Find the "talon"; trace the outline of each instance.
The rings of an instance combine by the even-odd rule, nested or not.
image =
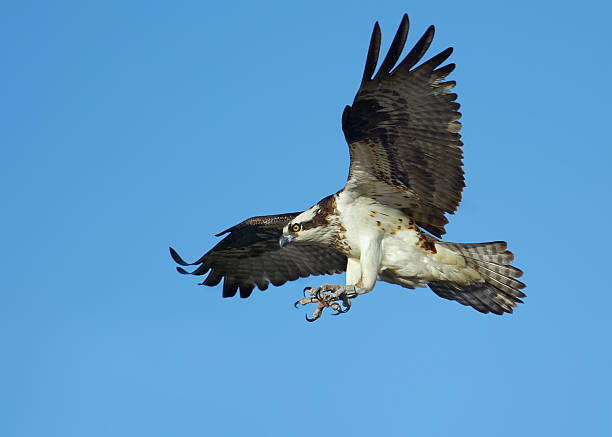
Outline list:
[[[330,307],[337,312],[336,313],[332,313],[332,315],[339,315],[343,313],[342,309],[338,303],[334,302],[330,305]]]
[[[307,290],[309,291],[313,288],[311,287],[305,287],[303,290],[303,294],[304,298],[308,297],[306,295]]]
[[[345,299],[347,300],[343,300],[343,304],[345,308],[343,311],[343,313],[347,313],[350,309],[351,307],[351,303],[349,299]]]
[[[318,299],[316,300],[322,301],[321,294],[321,290],[320,288],[316,290],[315,297]]]
[[[347,312],[347,310],[341,309],[336,310],[339,312],[335,315],[343,314]]]
[[[357,297],[360,293],[352,286],[342,286],[331,284],[325,284],[317,288],[313,287],[305,287],[303,290],[304,298],[299,300],[294,303],[294,307],[304,306],[312,303],[317,304],[317,307],[311,315],[306,314],[305,319],[309,322],[313,322],[319,319],[326,308],[329,308],[335,312],[331,314],[336,316],[348,312],[351,307],[351,297]]]
[[[307,313],[305,316],[305,319],[309,322],[313,322],[317,320],[318,318],[319,317],[310,318]]]

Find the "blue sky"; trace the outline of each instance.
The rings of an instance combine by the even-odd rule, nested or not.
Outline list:
[[[605,1],[564,5],[558,2],[363,2],[259,2],[231,3],[183,2],[173,5],[151,2],[22,2],[0,6],[0,35],[2,42],[0,180],[2,241],[0,307],[0,436],[339,435],[595,436],[608,434],[612,367],[610,262],[610,142],[611,6]],[[196,278],[178,276],[167,251],[170,244],[189,260],[200,256],[218,240],[212,235],[250,216],[303,210],[344,185],[349,156],[340,128],[341,110],[351,102],[360,80],[372,26],[379,19],[385,51],[405,11],[411,16],[410,45],[433,23],[438,29],[430,54],[452,45],[462,114],[467,186],[462,205],[449,224],[446,240],[468,242],[507,239],[528,284],[526,301],[512,316],[488,316],[439,298],[426,288],[412,291],[380,283],[373,292],[356,300],[350,313],[308,324],[292,305],[304,286],[323,283],[322,277],[308,278],[241,299],[221,299],[221,289],[198,287]]]

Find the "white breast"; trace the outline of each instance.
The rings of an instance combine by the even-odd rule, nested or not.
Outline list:
[[[393,282],[406,287],[425,286],[427,282],[439,276],[440,270],[445,270],[446,262],[439,258],[441,254],[435,254],[423,249],[419,243],[419,232],[415,228],[414,222],[400,211],[375,202],[371,199],[361,197],[351,198],[343,192],[339,196],[337,204],[343,226],[346,228],[347,241],[350,248],[349,257],[357,259],[361,257],[362,249],[375,240],[381,247],[381,257],[378,269],[379,280],[389,281],[390,274],[385,276],[385,272],[393,273]]]

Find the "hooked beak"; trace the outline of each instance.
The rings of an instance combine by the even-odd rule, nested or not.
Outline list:
[[[279,240],[279,244],[281,248],[282,248],[293,241],[295,237],[293,235],[289,234],[283,234],[280,238]]]

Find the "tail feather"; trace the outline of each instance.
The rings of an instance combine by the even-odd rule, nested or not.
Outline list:
[[[504,266],[501,266],[499,270],[494,271],[487,267],[484,267],[479,265],[477,269],[480,273],[486,276],[486,281],[508,293],[519,293],[518,297],[525,297],[524,293],[520,292],[520,289],[524,288],[525,284],[510,276],[504,274],[503,272]]]
[[[503,241],[494,241],[496,242],[478,243],[445,243],[445,245],[451,246],[463,251],[467,254],[497,255],[498,254],[507,251],[507,242]]]
[[[493,263],[478,261],[474,261],[480,268],[495,272],[504,276],[514,278],[518,278],[522,276],[523,272],[519,269],[513,266],[509,265],[502,265]]]
[[[470,306],[483,313],[487,313],[492,312],[496,314],[502,314],[505,312],[512,312],[513,301],[505,296],[503,293],[492,293],[489,287],[484,283],[479,283],[468,286],[447,282],[430,282],[429,287],[438,295],[443,298],[456,301],[465,306]]]
[[[507,250],[507,243],[503,241],[495,241],[497,242],[483,243],[469,243],[465,244],[459,243],[444,243],[444,245],[453,249],[454,249],[466,258],[476,261],[488,262],[498,265],[508,265],[513,261],[514,257],[513,253]]]
[[[513,254],[507,250],[507,243],[502,241],[487,243],[471,243],[467,244],[455,243],[439,243],[461,255],[465,259],[466,265],[474,269],[480,274],[482,281],[467,285],[446,281],[435,281],[428,284],[434,292],[445,299],[454,300],[464,305],[471,306],[480,312],[487,313],[492,312],[496,314],[511,313],[518,303],[524,303],[521,299],[526,296],[521,290],[527,286],[516,278],[522,277],[523,271],[509,264],[515,259]]]

